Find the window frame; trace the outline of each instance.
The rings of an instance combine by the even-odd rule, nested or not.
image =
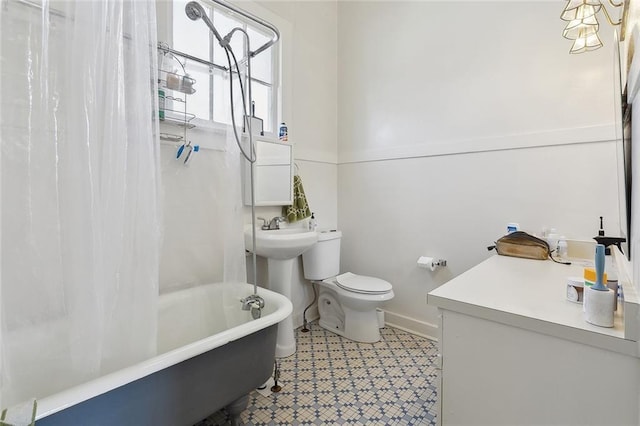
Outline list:
[[[271,53],[270,65],[272,82],[270,83],[251,75],[252,93],[255,85],[265,86],[271,91],[269,104],[267,108],[270,115],[270,131],[264,131],[264,136],[271,137],[276,137],[278,129],[281,94],[281,74],[282,54],[281,43],[277,42],[268,49]],[[198,128],[224,132],[230,124],[222,121],[216,121],[214,115],[215,89],[214,84],[215,72],[209,72],[209,92],[208,96],[209,118],[205,119],[197,116],[191,121]],[[269,33],[260,26],[231,12],[220,5],[207,1],[201,1],[208,15],[211,19],[214,11],[239,23],[243,30],[251,30],[269,37]],[[170,47],[174,47],[174,0],[167,2],[166,15],[165,37],[169,42]],[[215,62],[214,52],[216,40],[213,34],[209,31],[209,41],[208,58],[202,58],[219,66],[228,68],[228,64],[223,64]],[[241,62],[246,50],[246,40],[242,35],[242,55],[235,54]],[[245,76],[243,81],[246,91],[248,76]],[[262,117],[264,124],[264,128],[267,128],[267,117]],[[251,108],[249,104],[247,113],[251,114]],[[240,90],[236,83],[233,90]],[[159,26],[159,41],[161,38],[161,30]],[[258,46],[250,46],[254,51]],[[234,33],[234,39],[239,36]],[[175,49],[181,51],[180,46]],[[236,120],[236,124],[243,125]],[[228,99],[226,99],[228,108]]]

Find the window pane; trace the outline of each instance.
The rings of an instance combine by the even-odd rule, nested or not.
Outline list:
[[[252,77],[259,79],[268,83],[272,83],[272,58],[273,46],[252,58],[251,63],[251,69]],[[250,47],[252,51],[254,51],[269,41],[270,38],[261,33],[249,28],[247,31],[250,37]]]
[[[223,123],[230,124],[231,120],[229,110],[230,106],[228,93],[229,91],[228,87],[229,83],[222,71],[216,70],[214,74],[213,101],[213,121]]]
[[[231,125],[231,107],[229,99],[229,86],[228,73],[217,69],[209,70],[207,66],[189,61],[185,61],[181,58],[189,75],[196,80],[195,88],[196,92],[192,95],[175,94],[176,97],[186,98],[188,111],[200,119]],[[229,66],[225,52],[203,22],[189,20],[184,11],[187,0],[173,0],[173,48],[214,63],[225,68]],[[266,86],[254,80],[252,87],[252,97],[256,104],[256,116],[263,119],[265,132],[274,133],[276,125],[273,114],[276,109],[272,85],[275,84],[274,61],[278,54],[272,47],[251,59],[252,78],[266,82]],[[222,38],[236,27],[245,28],[250,38],[250,48],[254,51],[270,40],[270,35],[260,28],[252,28],[250,23],[229,14],[224,8],[205,6],[207,13]],[[247,72],[247,64],[245,55],[246,41],[244,34],[237,30],[232,38],[230,45],[239,63],[242,74]],[[244,112],[241,101],[241,93],[237,75],[233,73],[234,109],[238,126],[242,124]],[[178,71],[179,75],[183,72],[177,63],[171,63],[166,71]],[[167,104],[167,108],[182,110],[183,103]]]
[[[252,96],[256,106],[256,116],[263,119],[264,129],[265,132],[273,132],[271,109],[272,99],[272,91],[271,87],[258,83],[254,81],[252,85]]]
[[[213,111],[213,121],[230,125],[232,122],[231,114],[230,93],[228,74],[217,69],[214,74]],[[233,74],[233,88],[234,108],[236,123],[236,127],[242,127],[244,114],[240,86],[238,81],[237,74]],[[247,114],[250,114],[250,106],[247,104]]]
[[[207,66],[201,64],[188,62],[186,68],[187,74],[188,74],[197,81],[194,86],[195,94],[189,95],[179,94],[182,98],[186,97],[187,103],[187,111],[193,114],[198,118],[205,120],[211,120],[210,109],[210,100],[211,86],[209,70]]]
[[[179,50],[197,57],[206,59],[210,57],[209,50],[209,28],[201,21],[192,21],[186,16],[185,11],[186,0],[174,0],[173,5],[173,48]]]
[[[221,38],[225,36],[235,27],[243,27],[242,23],[227,16],[215,10],[213,14],[213,23],[216,29],[220,34]],[[231,40],[230,46],[239,63],[244,57],[244,35],[240,32],[235,32]],[[227,66],[227,56],[217,40],[214,39],[214,62],[217,64]],[[241,70],[243,66],[240,64]]]

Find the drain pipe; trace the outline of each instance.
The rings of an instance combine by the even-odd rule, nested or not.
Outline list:
[[[251,191],[250,189],[251,197],[251,215],[252,237],[252,269],[254,285],[254,295],[257,295],[257,266],[256,243],[256,228],[255,205],[255,190],[254,173],[255,161],[250,163],[250,167]],[[250,143],[253,143],[251,136],[250,137]],[[253,146],[250,148],[253,149]]]
[[[306,317],[307,310],[312,306],[313,306],[317,299],[317,291],[315,286],[315,282],[311,281],[312,289],[313,289],[314,297],[311,303],[307,306],[303,312],[303,327],[300,331],[305,333],[310,331],[307,327],[308,323]]]
[[[254,144],[251,120],[247,118],[246,108],[243,120],[245,121],[248,132],[249,140],[249,147],[251,156],[249,160],[250,164],[250,180],[251,216],[252,238],[252,270],[254,283],[253,284],[253,295],[247,297],[241,300],[243,310],[250,310],[253,319],[257,319],[261,317],[261,312],[265,304],[264,299],[257,294],[257,282],[258,278],[257,273],[256,236],[255,192],[255,180],[254,176],[255,168],[255,163],[257,159],[257,154]],[[234,28],[226,37],[230,38],[235,30],[239,30],[246,38],[247,70],[247,93],[250,105],[252,100],[251,77],[250,40],[247,32],[242,29]]]
[[[265,305],[264,299],[257,294],[257,261],[256,248],[255,201],[254,178],[254,162],[250,162],[251,171],[250,175],[251,183],[251,215],[252,237],[252,268],[254,284],[253,285],[253,294],[241,299],[242,307],[243,310],[250,310],[253,319],[257,319],[261,317],[261,312]],[[250,143],[252,143],[252,139],[250,136]]]
[[[253,161],[250,162],[251,196],[251,215],[252,237],[252,268],[254,284],[254,295],[257,295],[257,266],[256,243],[256,228],[255,205],[255,183],[254,179],[255,163],[257,160],[257,153],[254,145],[252,127],[252,120],[247,118],[247,114],[245,110],[244,119],[249,135],[249,146]],[[246,39],[247,69],[247,92],[249,104],[250,106],[252,104],[251,71],[250,40],[248,35],[244,30],[240,31],[245,35]],[[229,33],[228,37],[231,37],[236,28]]]

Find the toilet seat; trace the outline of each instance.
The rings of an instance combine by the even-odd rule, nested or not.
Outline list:
[[[392,289],[392,285],[388,282],[378,278],[358,275],[348,272],[343,274],[336,276],[335,281],[336,285],[344,290],[362,294],[368,294],[375,295],[389,293]]]

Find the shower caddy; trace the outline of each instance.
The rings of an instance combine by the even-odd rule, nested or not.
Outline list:
[[[175,129],[181,129],[181,134],[172,130],[160,132],[160,139],[177,146],[177,158],[180,158],[184,149],[189,148],[184,161],[187,162],[192,151],[196,152],[200,149],[197,145],[192,147],[191,142],[187,140],[187,131],[196,127],[192,122],[196,115],[187,111],[187,96],[196,92],[194,86],[197,81],[186,73],[185,66],[178,57],[180,53],[169,48],[166,43],[158,43],[158,55],[160,59],[158,69],[159,113],[160,123],[172,126]],[[168,65],[175,63],[179,65],[181,73]],[[165,91],[170,91],[173,95],[167,95]],[[179,94],[185,95],[181,98]],[[167,108],[168,104],[172,108]],[[179,110],[177,106],[182,106]],[[166,61],[167,57],[171,60]]]

